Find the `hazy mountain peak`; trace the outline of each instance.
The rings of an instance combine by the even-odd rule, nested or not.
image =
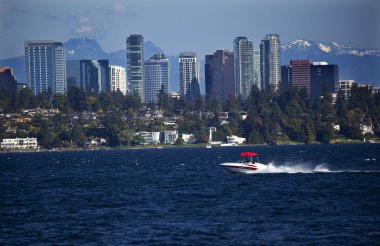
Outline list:
[[[64,43],[64,47],[66,51],[66,55],[68,60],[77,59],[105,59],[107,56],[106,52],[103,50],[96,40],[88,38],[89,37],[79,37],[77,38],[73,38]]]

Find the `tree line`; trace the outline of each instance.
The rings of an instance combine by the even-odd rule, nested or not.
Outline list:
[[[298,142],[307,143],[319,142],[326,143],[332,143],[338,138],[360,139],[373,136],[363,136],[361,126],[366,125],[372,125],[376,129],[380,122],[380,91],[373,93],[370,87],[354,85],[351,90],[351,96],[346,99],[340,90],[335,99],[326,89],[321,98],[313,101],[309,100],[306,90],[292,87],[283,87],[278,91],[271,90],[261,91],[257,87],[253,87],[248,98],[244,100],[239,96],[223,101],[207,96],[202,96],[192,101],[179,97],[171,97],[161,89],[159,93],[157,102],[143,104],[137,93],[130,93],[123,95],[120,91],[95,93],[87,92],[81,88],[71,87],[66,94],[53,94],[49,91],[41,93],[35,96],[29,88],[25,88],[17,93],[0,93],[0,108],[3,113],[19,113],[23,110],[32,108],[59,109],[60,113],[50,117],[39,115],[35,116],[32,122],[16,123],[17,132],[7,131],[10,127],[5,117],[1,117],[0,139],[15,137],[37,137],[40,145],[46,148],[53,148],[64,147],[69,143],[75,146],[84,147],[85,140],[100,137],[107,139],[107,145],[111,147],[124,146],[129,146],[142,143],[143,139],[134,133],[142,131],[159,131],[176,129],[181,133],[193,133],[198,141],[204,144],[208,139],[208,127],[214,126],[217,130],[213,134],[213,141],[223,141],[228,135],[236,135],[245,137],[248,143],[253,144]],[[164,118],[147,118],[141,117],[147,109],[161,111],[167,119],[176,119],[177,127],[169,126],[164,124]],[[220,112],[229,112],[227,118]],[[246,116],[245,120],[241,116],[243,111]],[[180,138],[177,143],[183,144]]]

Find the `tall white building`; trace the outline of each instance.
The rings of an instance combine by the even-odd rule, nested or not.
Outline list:
[[[66,89],[66,68],[65,51],[61,42],[41,40],[42,41],[25,41],[24,45],[25,53],[26,82],[33,92],[36,95],[44,91],[46,91],[50,88],[53,93],[65,93]]]
[[[275,90],[279,89],[281,78],[281,51],[280,36],[277,34],[267,34],[265,38],[261,41],[260,50],[260,58],[261,62],[260,62],[262,89],[267,90],[270,86]]]
[[[260,49],[254,49],[253,52],[253,66],[254,75],[253,77],[254,83],[261,91],[261,78],[260,61]]]
[[[245,37],[237,37],[234,41],[234,59],[235,81],[235,95],[241,95],[244,100],[250,95],[251,88],[254,82],[254,77],[253,54],[253,46],[252,41],[250,41]]]
[[[159,92],[163,86],[163,88],[165,93],[168,94],[170,89],[170,69],[169,60],[162,54],[156,54],[144,63],[144,102],[157,102]]]
[[[110,65],[109,67],[110,71],[110,79],[111,91],[115,91],[120,90],[120,93],[121,91],[123,95],[126,95],[127,90],[126,79],[126,71],[124,67],[114,65]]]
[[[194,100],[200,96],[200,65],[197,56],[196,52],[181,52],[179,56],[180,81],[180,91],[181,95],[190,100]]]

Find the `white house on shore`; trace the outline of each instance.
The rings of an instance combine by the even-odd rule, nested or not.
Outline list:
[[[175,144],[176,139],[177,141],[178,136],[178,132],[176,131],[164,131],[162,135],[161,143],[162,142],[163,142],[167,144]]]
[[[140,132],[136,134],[139,135],[143,137],[144,139],[146,144],[156,144],[161,143],[170,144],[174,144],[178,137],[178,132],[176,131],[165,131],[161,132]]]
[[[160,143],[160,132],[140,132],[138,133],[137,134],[137,135],[141,135],[144,139],[146,144],[155,144]]]
[[[38,147],[37,138],[15,138],[13,139],[3,139],[3,141],[1,143],[1,148],[6,149],[37,149]]]

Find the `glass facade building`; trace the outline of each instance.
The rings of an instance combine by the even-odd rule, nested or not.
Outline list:
[[[281,79],[281,49],[280,38],[278,34],[267,34],[265,38],[261,41],[260,48],[260,58],[261,80],[261,85],[262,89],[266,90],[271,86],[274,90],[278,90],[280,85]]]
[[[260,49],[254,49],[253,52],[253,64],[254,70],[253,68],[254,74],[254,83],[261,91],[261,77],[260,60]]]
[[[66,68],[65,51],[61,42],[49,41],[25,41],[24,45],[25,55],[26,80],[27,84],[31,89],[35,95],[47,90],[50,88],[53,93],[66,93]]]
[[[170,69],[169,60],[162,54],[156,54],[144,63],[144,102],[158,102],[158,96],[159,92],[163,87],[164,92],[168,95],[170,88]]]
[[[109,60],[68,60],[66,65],[67,69],[67,81],[68,87],[76,86],[82,88],[87,92],[99,93],[102,91],[110,91],[111,87],[110,86]]]
[[[249,96],[252,86],[254,82],[253,49],[253,45],[252,41],[250,41],[245,37],[237,37],[234,41],[234,61],[235,83],[235,95],[241,95],[244,100]]]
[[[137,92],[142,100],[144,102],[144,41],[142,35],[135,34],[129,36],[126,41],[127,49],[127,81],[130,92]]]
[[[322,63],[315,62],[311,65],[310,70],[311,92],[311,99],[315,99],[319,98],[323,95],[324,89],[331,93],[335,92],[336,87],[338,87],[339,79],[339,72],[338,65],[330,65],[324,62]]]

